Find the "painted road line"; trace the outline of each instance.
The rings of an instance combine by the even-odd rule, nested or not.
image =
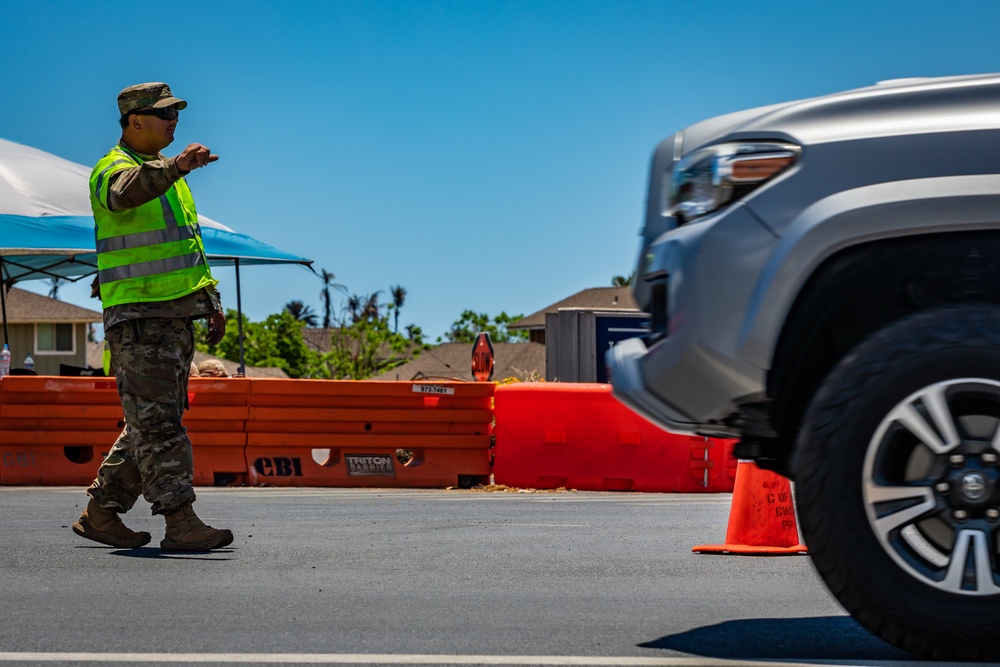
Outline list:
[[[183,664],[215,663],[228,664],[277,664],[332,665],[345,664],[368,665],[482,665],[486,666],[529,665],[560,667],[773,667],[812,667],[856,665],[903,667],[930,667],[933,663],[910,661],[862,661],[810,662],[734,660],[688,656],[680,657],[607,656],[566,656],[544,655],[537,656],[398,654],[337,654],[199,653],[97,653],[75,652],[0,652],[0,662],[13,662],[23,664],[53,662],[96,662],[106,664],[131,664],[154,663]],[[957,663],[947,663],[952,667]]]

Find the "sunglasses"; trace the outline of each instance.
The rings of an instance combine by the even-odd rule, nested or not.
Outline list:
[[[142,115],[155,116],[163,120],[170,121],[179,119],[179,110],[173,107],[167,107],[165,108],[150,108],[131,112],[137,115]]]

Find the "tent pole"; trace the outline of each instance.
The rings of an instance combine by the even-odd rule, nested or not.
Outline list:
[[[0,311],[2,311],[3,324],[4,344],[9,344],[9,337],[7,317],[6,306],[6,281],[4,274],[5,264],[2,256],[0,256]]]
[[[245,376],[246,371],[245,367],[244,348],[244,343],[242,323],[241,291],[240,282],[240,275],[239,258],[234,258],[235,274],[237,298],[237,312],[238,334],[240,357],[240,363],[238,368],[238,372],[241,376]]]

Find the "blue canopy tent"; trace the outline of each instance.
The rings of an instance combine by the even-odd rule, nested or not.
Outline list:
[[[5,288],[0,290],[0,310],[3,316],[4,342],[8,341],[6,310],[6,286],[22,280],[61,278],[74,282],[93,275],[97,269],[93,218],[90,213],[88,189],[89,169],[37,149],[0,139],[0,274]],[[240,348],[240,372],[244,372],[240,266],[268,264],[298,264],[311,268],[312,260],[288,253],[199,215],[199,220],[207,256],[212,266],[233,266],[235,270]]]

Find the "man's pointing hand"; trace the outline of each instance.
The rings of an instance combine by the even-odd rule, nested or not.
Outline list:
[[[218,156],[211,153],[208,148],[200,144],[195,143],[190,145],[176,157],[175,162],[179,170],[186,173],[218,160]]]

